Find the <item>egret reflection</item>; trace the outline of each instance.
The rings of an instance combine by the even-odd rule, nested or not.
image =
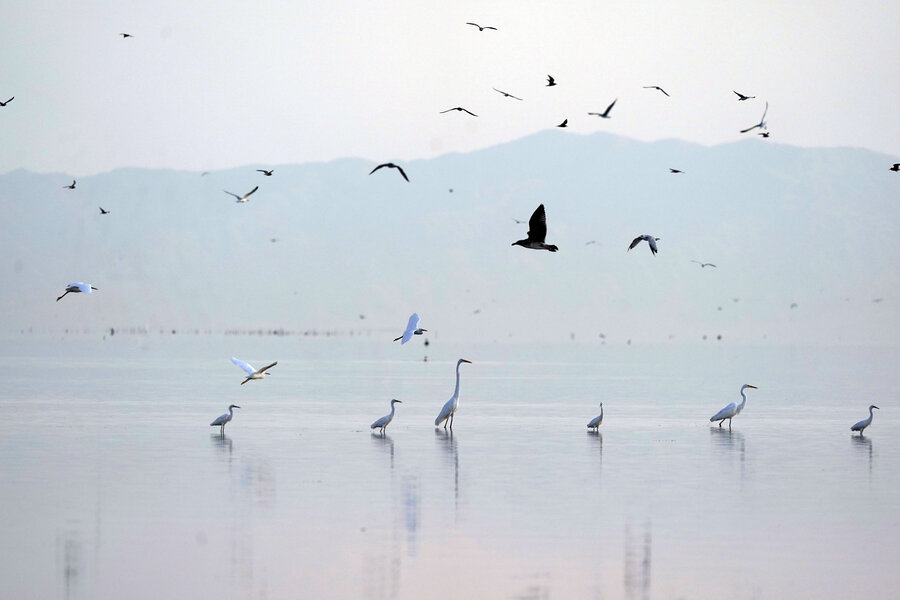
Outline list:
[[[452,464],[454,479],[454,500],[455,508],[458,509],[459,491],[459,458],[458,453],[457,440],[454,436],[452,430],[434,429],[435,437],[439,442],[443,443]]]
[[[385,449],[389,456],[390,460],[390,466],[392,472],[394,468],[394,442],[392,438],[385,433],[373,431],[370,436],[375,445]]]
[[[859,436],[853,435],[851,438],[851,445],[859,451],[867,456],[869,474],[871,475],[873,463],[873,451],[872,440],[868,437],[860,435]]]

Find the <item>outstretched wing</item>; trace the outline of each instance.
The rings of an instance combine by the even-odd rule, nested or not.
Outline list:
[[[256,371],[251,365],[235,357],[231,357],[231,361],[238,366],[243,370],[249,375],[253,375]]]
[[[637,236],[631,243],[628,248],[628,251],[632,249],[636,246],[643,240],[643,236]]]
[[[399,166],[395,166],[400,173],[407,182],[409,182],[409,180],[403,169]]]
[[[616,99],[608,106],[603,114],[603,116],[608,116],[610,111],[616,103],[618,99]]]
[[[223,190],[223,192],[232,196],[239,200],[241,200],[241,197],[238,195],[233,193],[226,190]]]
[[[377,166],[370,171],[369,175],[373,174],[373,173],[382,168],[388,165],[385,164],[381,164]]]
[[[745,133],[757,128],[760,127],[760,124],[756,124],[746,129],[741,130],[740,133]]]
[[[736,412],[736,404],[732,402],[728,405],[722,409],[710,418],[710,422],[726,419],[734,416]]]
[[[260,373],[264,373],[270,369],[271,368],[277,365],[277,361],[276,361],[267,366],[266,366],[259,370]]]
[[[527,235],[529,240],[543,243],[545,240],[547,231],[545,209],[542,203],[534,212],[529,221],[529,230]]]
[[[243,198],[247,198],[248,197],[257,191],[259,186],[256,186],[250,191],[246,193],[243,197]]]
[[[765,121],[766,116],[768,108],[768,103],[766,100],[766,103],[763,115],[760,121],[761,126]]]

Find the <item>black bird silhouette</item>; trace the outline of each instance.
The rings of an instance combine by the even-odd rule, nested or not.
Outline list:
[[[559,127],[563,128],[567,127],[567,120],[566,118],[563,122],[556,126]]]
[[[657,247],[655,242],[661,239],[645,234],[635,238],[631,243],[628,248],[629,251],[639,244],[642,241],[647,241],[651,251],[654,256],[657,252]]]
[[[479,116],[466,109],[462,107],[455,107],[442,111],[440,111],[440,114],[442,114],[453,111],[462,111],[467,113],[475,117]]]
[[[63,188],[70,189],[75,189],[76,185],[76,180],[73,180],[73,181],[70,185],[62,186]]]
[[[409,179],[401,167],[391,162],[387,163],[384,163],[377,166],[368,174],[371,175],[376,171],[384,167],[392,168],[397,169],[405,180],[409,183]]]
[[[266,176],[272,176],[274,169],[270,170],[258,169],[255,171],[263,173]]]
[[[498,89],[496,88],[491,88],[493,89],[504,96],[504,97],[513,98],[521,101],[522,99],[506,92]]]
[[[542,249],[552,252],[556,252],[559,248],[555,245],[546,244],[545,241],[547,231],[545,209],[542,203],[534,212],[529,221],[529,229],[526,239],[516,241],[512,245],[519,245],[527,248],[539,250]]]
[[[110,211],[106,210],[102,207],[99,207],[100,213],[102,215],[109,214]]]
[[[610,118],[609,114],[611,110],[618,100],[616,98],[606,109],[603,113],[590,112],[587,114],[598,116],[602,118]]]
[[[760,136],[766,138],[770,137],[770,132],[766,131],[756,134]]]
[[[659,86],[643,86],[644,89],[654,89],[658,90],[668,97],[670,96],[664,89]]]
[[[718,267],[714,264],[710,263],[705,263],[695,260],[691,260],[691,262],[698,264],[703,268],[704,268],[708,266],[715,268],[717,268]]]
[[[749,99],[755,98],[755,96],[749,96],[745,95],[733,90],[733,91],[738,97],[738,101],[745,101]]]
[[[767,112],[768,106],[768,102],[766,102],[765,110],[761,118],[759,123],[752,126],[748,128],[741,130],[740,133],[745,133],[750,131],[756,128],[759,128],[764,130],[768,127],[765,119]]]
[[[551,75],[547,75],[548,82],[546,86],[547,87],[554,86],[556,85],[555,80]]]
[[[123,38],[123,39],[131,37],[133,37],[133,35],[126,33],[120,33],[119,36],[120,34]]]
[[[0,107],[4,107],[10,102],[14,99],[14,97],[10,97],[6,102],[0,102]]]
[[[669,168],[671,174],[683,174],[684,172],[684,171],[677,169],[673,168]]]
[[[479,31],[483,31],[486,29],[495,30],[496,32],[497,28],[496,27],[490,26],[481,26],[475,23],[471,22],[468,22],[465,24],[470,25],[477,27]]]
[[[896,172],[900,171],[900,163],[894,163],[890,168],[889,170]]]

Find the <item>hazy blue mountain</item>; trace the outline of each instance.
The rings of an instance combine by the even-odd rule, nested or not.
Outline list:
[[[721,335],[727,341],[894,342],[898,314],[897,223],[900,176],[887,170],[894,157],[854,148],[805,149],[754,139],[712,147],[673,141],[646,143],[603,134],[584,136],[552,130],[484,150],[410,162],[383,157],[403,165],[411,181],[407,184],[394,169],[368,175],[375,162],[358,159],[299,165],[253,165],[208,173],[125,168],[91,177],[14,171],[0,176],[0,204],[6,217],[0,242],[0,270],[7,285],[0,304],[5,334],[30,329],[39,332],[133,327],[215,330],[260,328],[402,331],[410,312],[417,311],[434,337],[459,340],[575,340],[655,342],[692,340]],[[548,242],[560,246],[556,254],[510,246],[525,236],[527,219],[541,202],[547,207]],[[101,291],[54,301],[69,281],[92,282]],[[645,232],[661,238],[657,257],[643,244],[626,253],[630,240]],[[222,191],[245,193],[258,184],[260,189],[243,205]],[[263,167],[276,169],[271,178],[254,171]],[[717,268],[702,268],[690,260],[716,263]],[[75,191],[61,188],[77,178]]]

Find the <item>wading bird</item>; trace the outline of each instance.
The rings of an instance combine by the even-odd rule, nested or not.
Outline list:
[[[395,399],[391,399],[391,410],[389,414],[382,417],[377,420],[371,424],[370,429],[376,429],[380,428],[383,435],[385,432],[385,428],[389,425],[393,418],[395,413],[395,403],[402,403],[402,401]]]
[[[755,386],[746,384],[741,387],[740,394],[741,392],[742,400],[741,404],[730,403],[710,418],[710,422],[719,421],[719,427],[721,427],[724,420],[729,419],[729,428],[731,428],[731,419],[741,413],[746,403],[746,397],[744,391],[746,388],[759,389]]]
[[[15,98],[13,97],[11,97],[5,102],[0,101],[0,107],[4,107]]]
[[[717,268],[718,267],[714,264],[710,263],[706,263],[695,260],[691,260],[691,262],[698,264],[703,268],[704,268],[708,266],[715,268]]]
[[[417,327],[420,319],[417,313],[413,313],[409,318],[406,328],[403,334],[392,341],[402,340],[400,344],[405,344],[411,339],[413,335],[421,335],[428,330]]]
[[[755,98],[755,96],[750,96],[744,95],[738,92],[733,90],[733,91],[738,97],[738,101],[745,101],[749,99]]]
[[[603,418],[603,405],[601,401],[600,406],[600,414],[589,422],[587,426],[588,429],[598,430],[598,429],[602,422]]]
[[[79,282],[74,282],[68,284],[64,293],[56,299],[57,302],[69,293],[82,293],[91,294],[93,290],[97,290],[99,289],[87,283]]]
[[[444,422],[444,429],[447,429],[448,419],[450,428],[452,431],[453,418],[458,407],[459,385],[460,379],[459,370],[461,363],[467,363],[471,364],[471,361],[460,358],[457,363],[456,368],[456,382],[454,391],[452,396],[444,405],[435,421],[435,428]]]
[[[260,169],[255,170],[262,173],[267,177],[272,176],[274,169],[268,170]]]
[[[397,169],[403,178],[409,183],[409,180],[403,169],[399,166],[391,162],[387,163],[384,163],[377,166],[370,171],[369,175],[384,167]]]
[[[471,25],[476,27],[480,30],[478,31],[483,31],[486,29],[493,30],[497,31],[497,28],[492,26],[481,26],[475,23],[471,22],[467,22],[466,25]]]
[[[242,408],[237,405],[231,404],[228,408],[228,413],[223,414],[218,417],[212,422],[211,421],[210,426],[220,426],[220,433],[224,436],[224,429],[226,424],[232,420],[233,416],[233,408]]]
[[[72,180],[74,181],[70,184],[65,186],[62,186],[62,188],[69,189],[73,189],[73,191],[76,187],[76,180]]]
[[[555,81],[554,77],[548,74],[547,77],[548,82],[545,87],[549,87],[557,85]]]
[[[99,207],[100,213],[102,215],[110,214],[108,213],[111,212],[102,208],[104,207]]]
[[[611,118],[609,114],[611,110],[618,100],[616,98],[606,109],[603,113],[589,112],[588,115],[597,116],[608,119]]]
[[[505,97],[516,99],[521,101],[522,99],[504,91],[500,90],[496,88],[491,88],[495,91],[501,94]]]
[[[529,221],[529,230],[527,234],[527,238],[512,243],[512,246],[519,245],[527,248],[539,250],[542,249],[552,252],[556,252],[559,248],[555,245],[546,244],[545,241],[547,231],[545,209],[542,203],[534,212]]]
[[[643,86],[644,89],[654,89],[658,90],[668,97],[670,96],[664,89],[659,86]]]
[[[765,109],[759,123],[740,131],[740,133],[745,133],[757,128],[759,128],[763,130],[767,129],[767,124],[765,119],[767,112],[768,106],[768,102],[766,102]]]
[[[255,186],[254,188],[242,196],[233,193],[226,190],[222,190],[226,193],[236,198],[236,203],[244,203],[248,202],[249,196],[256,192],[259,186]]]
[[[460,111],[465,112],[472,116],[476,117],[479,116],[466,109],[458,106],[459,107],[454,107],[440,112],[439,114],[442,114],[453,111]]]
[[[257,370],[249,364],[241,360],[231,356],[231,361],[245,371],[248,375],[245,380],[241,382],[241,386],[248,381],[255,379],[261,379],[268,375],[267,370],[277,365],[277,361],[267,366]]]
[[[646,234],[637,237],[633,240],[629,246],[627,251],[629,251],[639,244],[642,241],[647,241],[648,244],[653,255],[657,254],[657,248],[656,241],[660,240],[660,238],[651,236]]]
[[[873,409],[878,409],[880,408],[874,405],[869,405],[869,417],[856,423],[851,427],[851,431],[858,431],[862,437],[864,429],[868,427],[872,423],[873,415]]]

